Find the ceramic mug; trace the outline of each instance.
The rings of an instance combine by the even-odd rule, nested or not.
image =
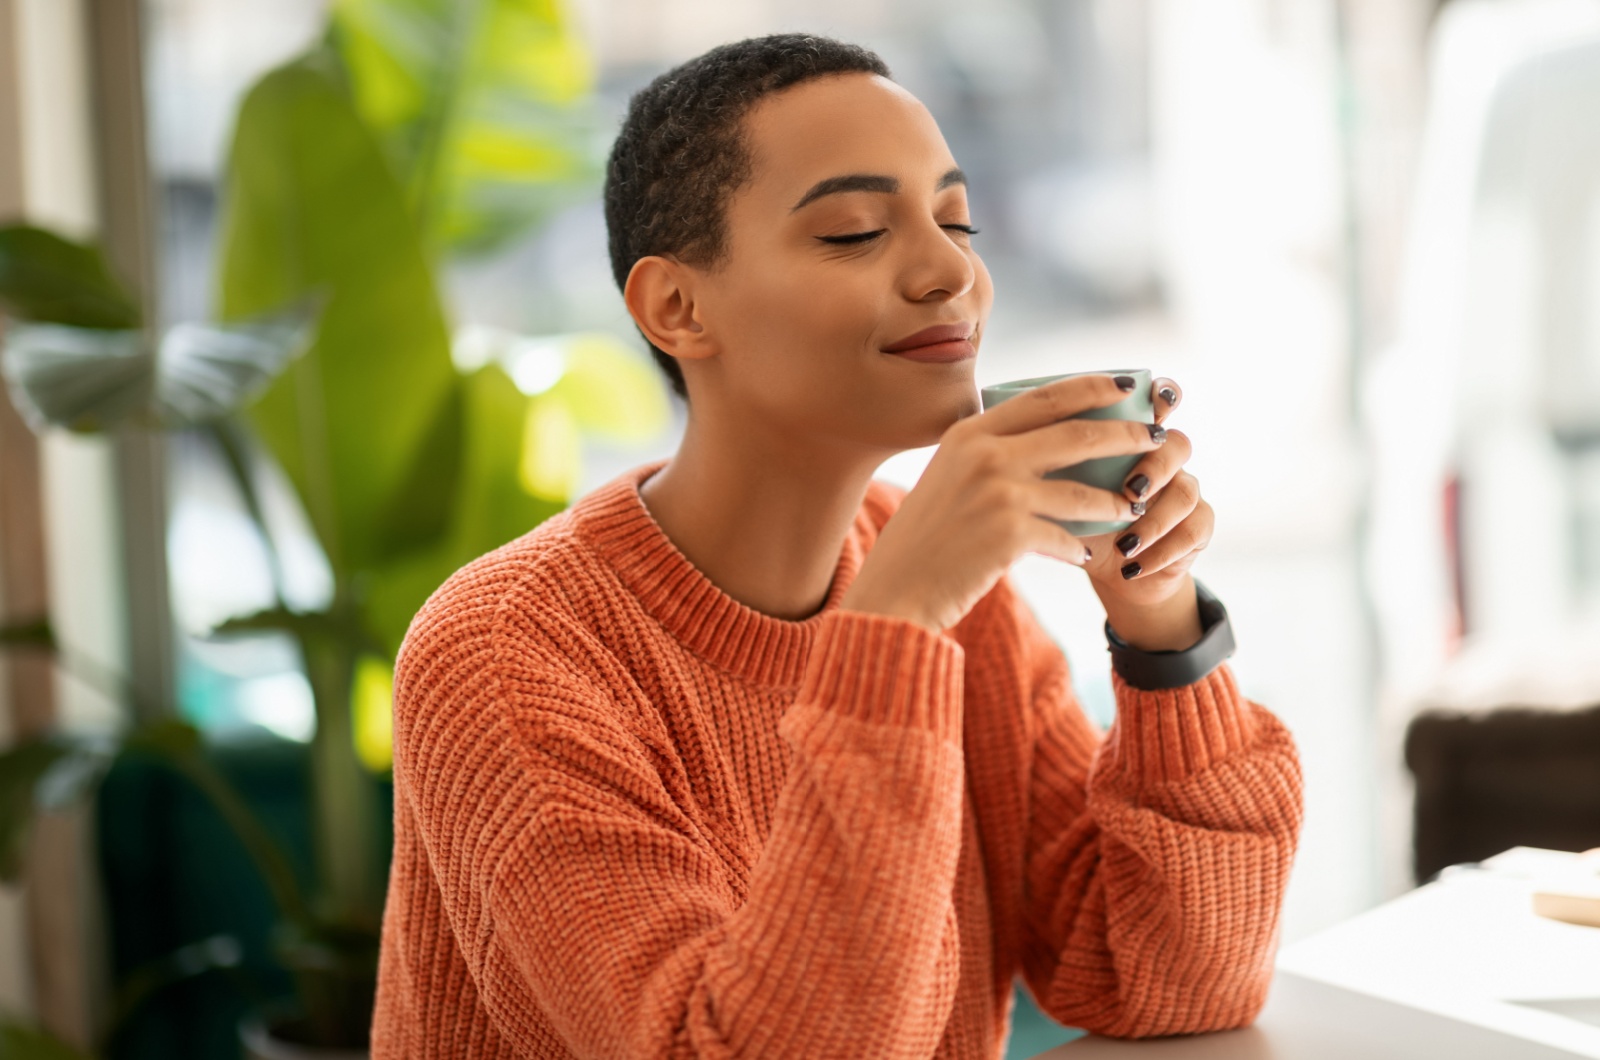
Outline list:
[[[1134,388],[1123,400],[1108,406],[1089,410],[1069,418],[1129,420],[1149,424],[1155,422],[1151,390],[1153,373],[1148,369],[1135,369],[1072,373],[1012,381],[981,388],[982,406],[986,410],[1016,395],[1062,379],[1087,375],[1130,376],[1137,382]],[[1084,461],[1047,472],[1044,478],[1072,480],[1122,495],[1124,481],[1143,457],[1143,452]],[[1131,520],[1106,521],[1052,520],[1075,536],[1087,536],[1119,531],[1131,525]]]

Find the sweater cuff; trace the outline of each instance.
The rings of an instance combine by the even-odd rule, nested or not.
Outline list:
[[[1251,706],[1240,693],[1230,667],[1223,663],[1192,684],[1180,688],[1151,691],[1134,688],[1115,673],[1112,678],[1118,706],[1116,718],[1101,752],[1101,767],[1156,783],[1180,781],[1245,748],[1252,744],[1256,730]]]
[[[907,619],[836,608],[822,619],[806,665],[796,700],[866,722],[921,728],[959,743],[962,718],[964,649],[955,640]]]

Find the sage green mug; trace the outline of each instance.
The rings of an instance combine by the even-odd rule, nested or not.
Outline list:
[[[1113,405],[1089,410],[1070,418],[1130,420],[1148,424],[1155,422],[1151,392],[1152,372],[1147,369],[1071,373],[1012,381],[981,388],[982,407],[987,410],[1016,395],[1065,378],[1087,375],[1130,376],[1137,383],[1127,397]],[[1124,481],[1143,457],[1142,452],[1088,460],[1046,472],[1044,478],[1072,480],[1121,494]],[[1075,536],[1087,536],[1118,531],[1130,526],[1132,521],[1088,521],[1051,519]]]

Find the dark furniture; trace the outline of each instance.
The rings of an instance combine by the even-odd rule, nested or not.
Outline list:
[[[203,797],[161,763],[125,759],[112,770],[96,796],[98,850],[105,893],[113,980],[121,985],[181,947],[223,934],[237,940],[243,960],[232,972],[213,971],[158,990],[125,1021],[110,1051],[110,1060],[233,1060],[241,1055],[236,1023],[249,1004],[287,995],[290,979],[270,958],[269,934],[277,914],[260,876],[231,831]],[[309,882],[312,853],[309,789],[309,747],[264,733],[207,740],[206,754],[283,845],[303,883]],[[384,828],[372,840],[387,855],[391,842],[392,783],[374,778],[380,794]]]
[[[1414,873],[1420,884],[1450,864],[1473,862],[1518,845],[1574,851],[1600,846],[1600,707],[1577,710],[1557,710],[1509,707],[1472,713],[1435,709],[1420,713],[1409,725],[1404,747],[1405,763],[1415,778],[1414,825]]]

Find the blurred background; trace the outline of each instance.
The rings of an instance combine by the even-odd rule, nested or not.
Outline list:
[[[239,1056],[238,1019],[308,985],[305,940],[361,963],[387,858],[387,686],[393,650],[417,604],[458,564],[516,535],[626,467],[673,452],[685,419],[645,355],[610,276],[599,193],[602,163],[630,94],[667,67],[729,39],[789,29],[823,33],[871,46],[931,109],[964,171],[997,299],[978,368],[979,384],[1073,370],[1150,367],[1186,389],[1174,423],[1189,433],[1218,532],[1196,572],[1229,606],[1241,686],[1293,729],[1305,764],[1308,815],[1281,928],[1289,942],[1350,917],[1458,863],[1521,844],[1574,850],[1600,840],[1600,504],[1600,23],[1599,0],[475,0],[0,0],[0,261],[8,403],[0,415],[0,743],[12,746],[0,791],[0,1009],[98,1055]],[[1078,570],[1029,556],[1013,575],[1068,655],[1085,709],[1106,724],[1114,710],[1098,604]],[[911,486],[929,451],[889,460],[879,476]]]

